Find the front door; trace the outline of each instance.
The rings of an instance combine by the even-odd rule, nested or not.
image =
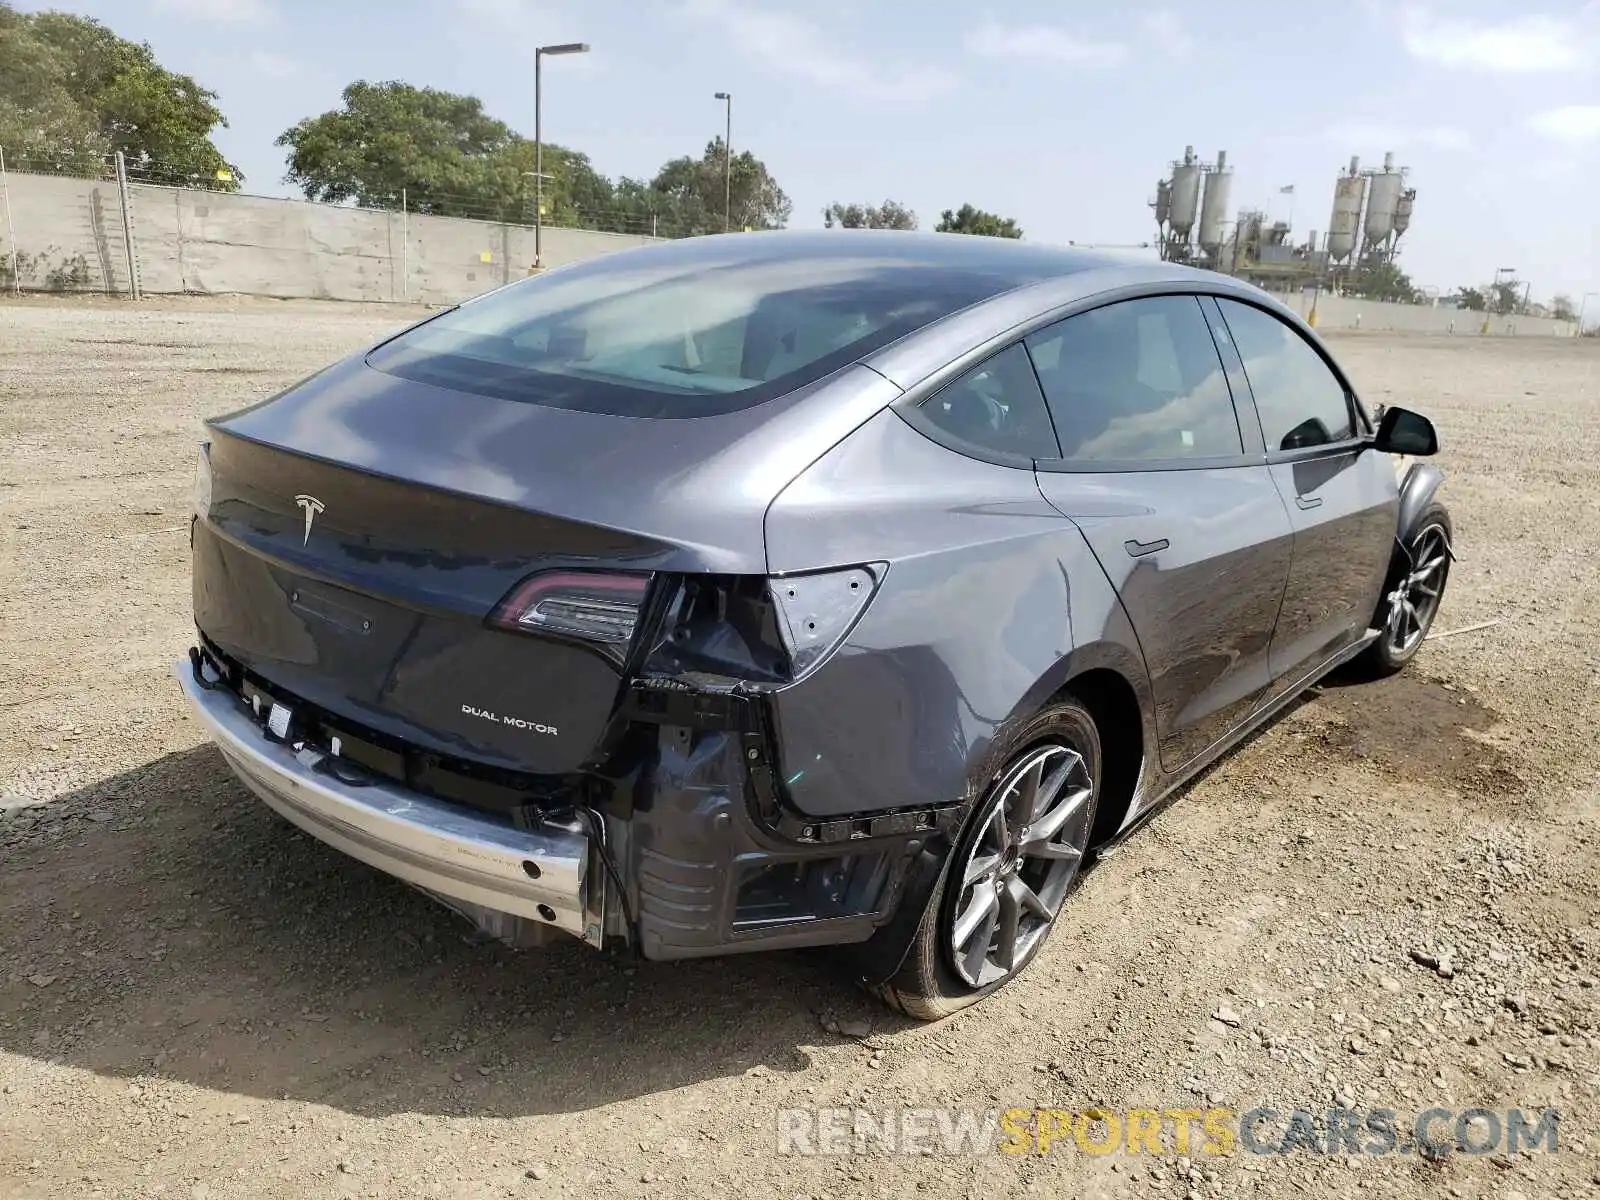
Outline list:
[[[1272,474],[1294,528],[1293,558],[1271,651],[1273,674],[1283,688],[1292,687],[1360,638],[1373,617],[1393,549],[1398,513],[1398,492],[1392,462],[1364,445],[1365,424],[1345,383],[1311,342],[1274,314],[1239,301],[1218,298],[1218,304],[1243,365],[1258,414]]]
[[[1050,503],[1079,526],[1121,598],[1146,660],[1155,700],[1161,765],[1177,770],[1244,720],[1271,680],[1269,649],[1290,564],[1292,532],[1285,505],[1252,437],[1248,457],[1227,378],[1198,299],[1186,294],[1124,301],[1068,318],[1026,339],[1061,438],[1062,459],[1038,465],[1039,486]]]

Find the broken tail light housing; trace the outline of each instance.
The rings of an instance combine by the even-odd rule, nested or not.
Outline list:
[[[680,576],[667,594],[659,636],[644,657],[644,675],[651,677],[670,676],[691,684],[725,687],[743,684],[772,688],[795,683],[820,666],[845,640],[875,594],[884,568],[880,563],[791,576]]]
[[[652,576],[647,574],[554,570],[535,574],[516,586],[490,616],[490,625],[518,632],[545,632],[603,646],[621,654],[632,640]]]

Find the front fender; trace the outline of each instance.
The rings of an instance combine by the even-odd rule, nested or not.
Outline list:
[[[1406,544],[1417,530],[1421,517],[1444,480],[1443,472],[1429,463],[1413,462],[1407,468],[1400,485],[1399,509],[1396,535],[1401,544]]]

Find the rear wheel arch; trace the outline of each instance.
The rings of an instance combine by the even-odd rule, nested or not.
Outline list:
[[[1103,760],[1100,794],[1089,845],[1096,847],[1108,841],[1120,828],[1132,804],[1142,776],[1149,739],[1145,737],[1144,712],[1133,684],[1124,675],[1109,667],[1093,667],[1072,677],[1051,699],[1074,697],[1090,712],[1099,733]]]

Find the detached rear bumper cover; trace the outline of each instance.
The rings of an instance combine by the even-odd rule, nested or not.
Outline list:
[[[442,897],[515,915],[558,928],[597,945],[601,939],[598,898],[589,896],[589,838],[582,832],[551,827],[529,832],[381,781],[352,787],[317,769],[327,755],[310,748],[296,749],[265,737],[260,726],[229,691],[203,689],[186,659],[174,665],[174,673],[200,720],[242,782],[272,809],[317,839],[380,870]]]

